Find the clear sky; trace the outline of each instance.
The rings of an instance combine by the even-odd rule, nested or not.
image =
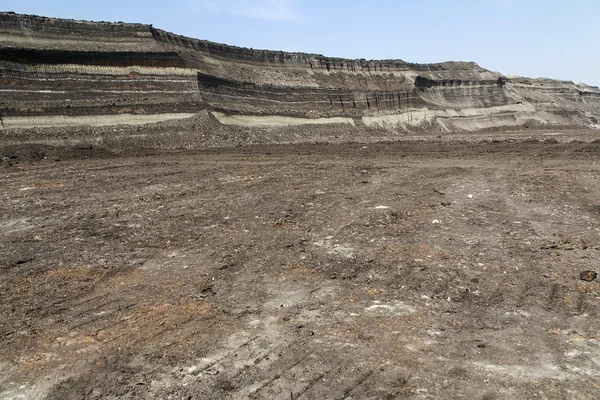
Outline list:
[[[561,79],[600,86],[600,0],[285,0],[51,0],[0,0],[0,10],[57,17],[102,21],[142,22],[182,35],[245,47],[315,53],[338,57],[376,59],[401,59],[412,62],[474,61],[483,67],[506,74]]]

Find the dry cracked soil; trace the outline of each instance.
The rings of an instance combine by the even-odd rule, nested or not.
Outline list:
[[[61,158],[41,147],[34,158],[12,149],[0,169],[0,399],[81,399],[152,398],[179,399],[598,399],[600,391],[600,282],[581,280],[581,271],[599,271],[600,225],[599,135],[590,133],[585,141],[556,139],[455,141],[422,140],[387,143],[307,144],[239,147],[112,157],[109,152],[94,151],[86,158],[73,155]]]

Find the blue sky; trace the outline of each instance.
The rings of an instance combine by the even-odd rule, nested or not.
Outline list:
[[[412,62],[434,62],[451,60],[474,61],[486,68],[506,74],[561,79],[600,86],[600,0],[328,0],[106,0],[102,1],[68,0],[1,0],[0,10],[57,17],[93,20],[152,23],[157,28],[196,38],[247,47],[316,53],[338,57],[376,59],[401,59]]]

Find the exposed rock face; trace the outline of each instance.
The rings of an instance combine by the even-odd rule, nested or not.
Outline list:
[[[388,127],[398,131],[421,127],[438,131],[473,130],[503,126],[537,124],[598,127],[600,116],[600,89],[570,82],[543,79],[509,78],[482,68],[475,63],[453,62],[422,65],[396,60],[374,61],[330,58],[314,54],[253,50],[187,38],[140,24],[74,21],[0,12],[0,121],[3,129],[72,125],[140,124],[170,119],[183,119],[207,109],[222,124],[249,126],[284,126],[304,124],[344,124],[363,127]]]

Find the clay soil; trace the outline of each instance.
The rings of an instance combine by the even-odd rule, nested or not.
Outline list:
[[[497,139],[466,142],[435,139],[389,143],[278,145],[117,156],[99,149],[53,150],[30,147],[6,152],[0,171],[0,398],[96,399],[103,398],[228,399],[452,399],[597,399],[600,392],[600,282],[580,280],[581,271],[600,269],[600,143],[591,132],[586,141]]]

